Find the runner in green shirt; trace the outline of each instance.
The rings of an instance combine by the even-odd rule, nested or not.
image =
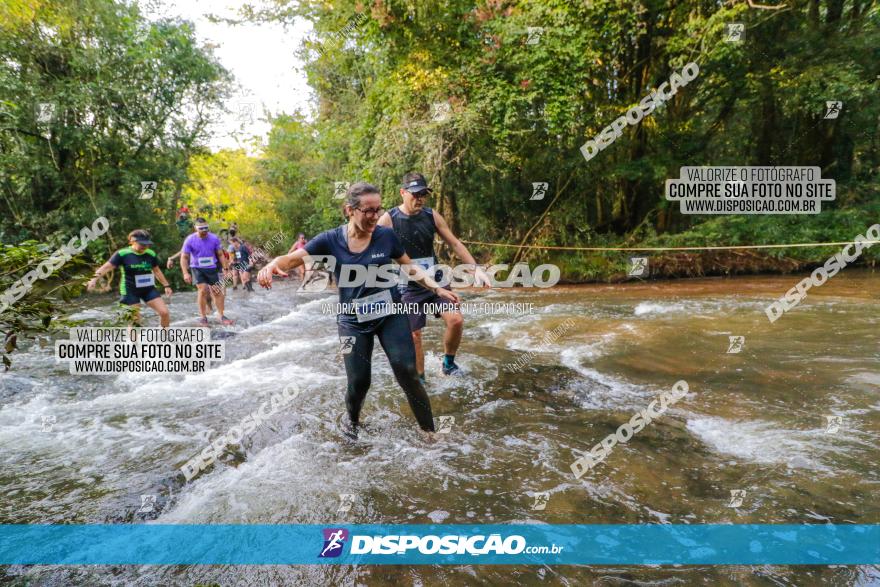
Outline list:
[[[92,291],[101,276],[117,267],[121,267],[120,288],[121,297],[119,303],[132,306],[139,306],[136,310],[137,321],[140,322],[139,307],[141,300],[157,313],[162,327],[167,328],[170,323],[170,312],[155,285],[157,280],[164,286],[165,294],[170,296],[172,292],[169,283],[160,269],[157,255],[149,246],[153,244],[147,231],[139,229],[131,232],[128,236],[130,245],[114,253],[110,259],[95,272],[95,276],[87,284],[87,289]]]

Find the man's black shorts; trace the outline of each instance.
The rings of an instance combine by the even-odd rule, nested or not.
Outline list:
[[[138,304],[142,301],[146,303],[162,296],[155,287],[151,286],[152,287],[139,288],[127,291],[120,299],[118,303],[125,305],[133,305]]]
[[[196,284],[201,284],[214,285],[220,282],[219,270],[215,268],[191,268],[193,282]]]
[[[428,289],[417,286],[413,291],[407,290],[402,294],[402,302],[409,304],[418,304],[417,311],[411,311],[407,314],[412,332],[422,329],[426,325],[427,317],[427,312],[431,310],[435,318],[439,318],[441,313],[437,311],[437,306],[442,306],[439,310],[449,312],[456,311],[459,306],[442,298]],[[434,304],[435,308],[426,308],[426,304]],[[452,291],[451,287],[447,285],[442,288]]]

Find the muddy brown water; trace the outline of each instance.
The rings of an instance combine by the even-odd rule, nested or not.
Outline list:
[[[224,334],[228,360],[202,375],[73,376],[53,358],[51,339],[39,340],[16,355],[13,370],[0,376],[0,519],[4,523],[392,523],[863,523],[880,524],[880,346],[880,273],[849,268],[809,294],[801,304],[771,325],[762,309],[799,281],[796,275],[558,287],[547,290],[465,291],[466,301],[532,303],[533,315],[467,315],[466,337],[458,358],[467,375],[445,379],[440,372],[442,328],[433,320],[426,331],[427,375],[435,416],[453,416],[450,430],[431,443],[422,438],[377,344],[373,384],[364,409],[367,431],[356,445],[341,443],[337,423],[343,412],[344,379],[333,316],[322,313],[322,304],[336,300],[331,292],[294,295],[293,284],[280,284],[270,292],[230,292],[229,312],[239,322]],[[878,567],[499,567],[467,565],[450,567],[216,566],[166,567],[5,567],[6,582],[36,584],[194,585],[346,584],[393,585],[563,584],[568,585],[879,585]],[[251,434],[219,465],[183,485],[175,469],[291,381],[303,390],[296,402]],[[690,393],[578,481],[569,464],[679,379],[688,381]],[[110,317],[110,297],[82,300],[72,316],[90,326]],[[174,325],[195,326],[194,295],[175,294],[171,308]],[[142,494],[157,494],[156,511],[140,514]],[[350,512],[339,513],[340,494],[355,495]],[[729,354],[730,336],[745,336],[741,352]],[[545,510],[532,509],[537,492],[550,493]],[[524,366],[520,373],[509,369],[518,359]],[[733,490],[743,502],[731,507]]]

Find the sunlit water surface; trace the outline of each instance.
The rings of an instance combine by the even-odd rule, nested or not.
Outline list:
[[[290,282],[256,293],[229,290],[228,314],[238,320],[234,328],[213,327],[214,336],[225,336],[227,360],[199,375],[72,376],[54,359],[51,339],[28,341],[8,373],[0,375],[0,520],[4,523],[328,524],[349,523],[880,523],[880,380],[878,336],[880,275],[849,269],[819,288],[775,323],[769,323],[762,308],[795,284],[797,275],[525,290],[465,291],[466,301],[533,303],[532,315],[469,315],[458,360],[466,376],[446,379],[440,372],[442,328],[432,319],[426,332],[428,386],[435,416],[454,416],[450,431],[430,442],[420,435],[378,343],[374,352],[373,383],[364,408],[365,432],[357,444],[343,443],[339,430],[345,383],[334,316],[322,313],[322,303],[336,300],[333,292],[296,294]],[[6,567],[6,582],[35,584],[194,585],[352,584],[393,585],[561,584],[568,585],[878,585],[878,567],[541,567],[147,566],[143,567]],[[296,401],[228,452],[223,462],[186,484],[177,468],[292,381],[302,390]],[[681,378],[692,392],[578,481],[569,464]],[[93,326],[112,316],[111,298],[85,299],[73,317]],[[195,326],[195,294],[175,293],[171,307],[174,326]],[[140,512],[143,494],[157,494],[156,512]],[[742,352],[728,353],[730,336],[745,336]],[[545,510],[533,510],[537,491],[550,493]],[[355,495],[350,512],[339,512],[340,494]],[[731,507],[732,490],[745,490],[741,506]],[[523,373],[506,367],[527,353]],[[837,431],[829,431],[830,416],[842,416]],[[147,325],[158,325],[148,310]]]

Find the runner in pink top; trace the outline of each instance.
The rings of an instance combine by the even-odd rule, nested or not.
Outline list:
[[[307,241],[304,234],[300,233],[297,240],[292,247],[289,252],[291,253],[297,250],[305,248]],[[301,281],[305,282],[305,278],[308,272],[305,264],[304,264],[296,268],[296,273],[298,274]]]

